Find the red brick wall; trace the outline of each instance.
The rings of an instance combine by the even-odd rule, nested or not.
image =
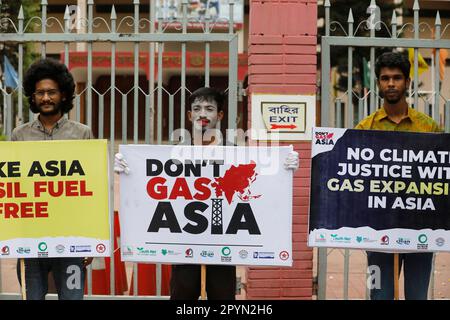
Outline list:
[[[316,54],[317,32],[317,0],[299,0],[295,1],[281,0],[250,0],[249,55],[249,93],[296,94],[315,94],[316,86],[317,58]],[[247,268],[247,299],[312,299],[312,250],[306,246],[307,236],[307,221],[309,198],[311,148],[310,142],[295,142],[294,147],[300,154],[300,168],[296,173],[294,179],[293,224],[293,256],[294,262],[292,268]],[[249,117],[249,127],[251,127],[251,111],[250,106]]]

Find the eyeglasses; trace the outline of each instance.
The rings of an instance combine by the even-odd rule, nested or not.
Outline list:
[[[39,90],[35,92],[34,91],[34,96],[40,99],[44,97],[46,93],[51,98],[53,98],[57,96],[59,92],[60,91],[56,89],[52,89],[50,90]]]

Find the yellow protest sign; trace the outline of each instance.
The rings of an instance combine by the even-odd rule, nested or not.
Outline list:
[[[74,140],[38,141],[0,142],[0,258],[51,257],[86,256],[109,256],[110,236],[109,213],[107,140]]]

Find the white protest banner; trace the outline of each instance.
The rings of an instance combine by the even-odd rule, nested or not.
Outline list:
[[[246,265],[268,265],[291,266],[292,262],[292,171],[284,169],[283,163],[292,147],[173,146],[133,145],[120,145],[119,149],[132,169],[129,175],[122,174],[120,178],[120,215],[122,257],[123,261],[173,263]]]
[[[336,247],[395,252],[415,252],[450,251],[450,200],[449,196],[450,160],[450,135],[441,133],[421,133],[342,129],[334,128],[314,128],[313,135],[311,187],[311,197],[308,245],[316,247]]]

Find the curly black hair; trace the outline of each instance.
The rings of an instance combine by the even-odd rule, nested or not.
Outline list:
[[[39,111],[33,100],[33,94],[35,90],[36,83],[45,79],[50,79],[54,81],[58,84],[60,92],[66,97],[60,104],[63,114],[69,112],[73,107],[73,103],[75,88],[75,83],[72,75],[64,64],[54,59],[46,58],[37,61],[30,66],[25,75],[23,85],[25,94],[28,98],[30,108],[33,113],[39,113]]]
[[[402,72],[406,80],[410,77],[410,72],[411,64],[406,56],[400,53],[396,52],[386,52],[380,55],[376,61],[375,68],[375,72],[377,79],[379,78],[381,69],[385,67],[390,68],[399,68]]]
[[[213,88],[207,87],[201,87],[193,92],[190,96],[188,100],[189,104],[189,110],[194,100],[198,99],[202,101],[208,101],[212,100],[216,102],[218,107],[218,111],[224,111],[225,105],[225,97],[223,93]]]

